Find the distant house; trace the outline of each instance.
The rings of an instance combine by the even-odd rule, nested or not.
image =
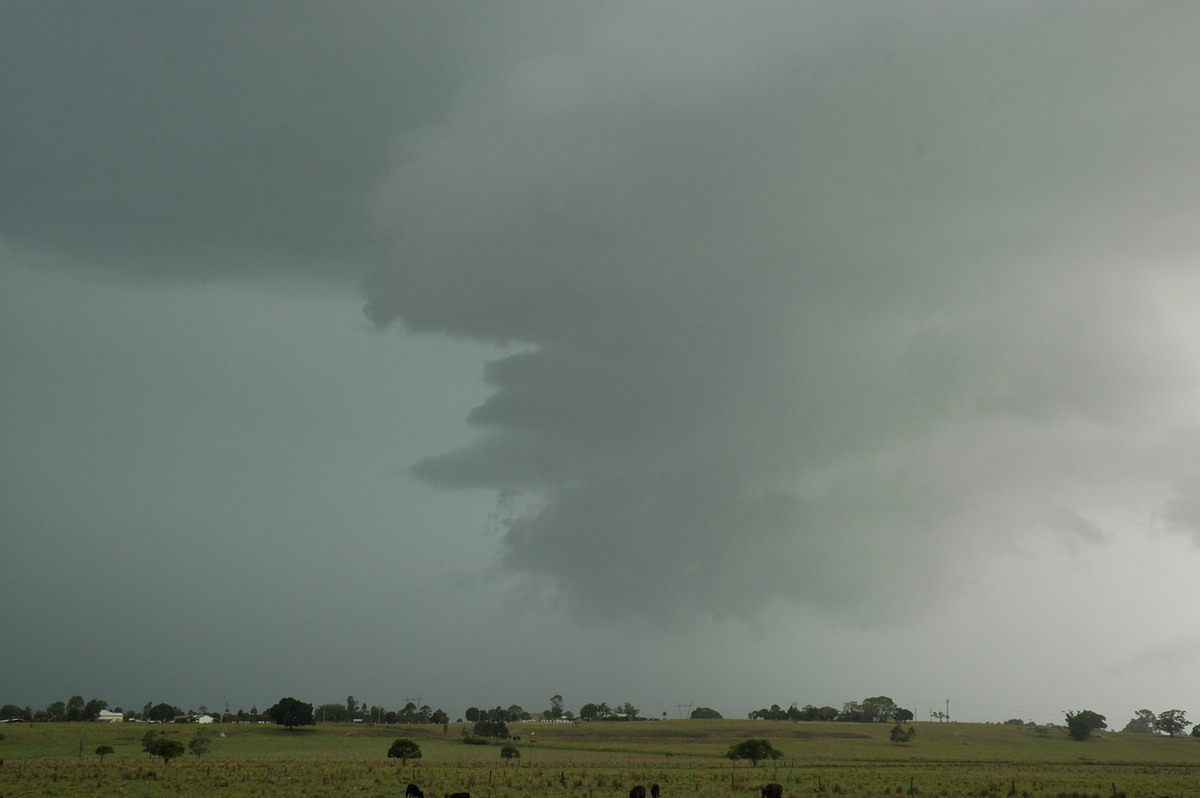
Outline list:
[[[100,711],[95,721],[110,723],[118,723],[124,721],[124,715],[118,712],[114,712],[107,710],[100,710]]]
[[[216,718],[214,716],[207,714],[202,714],[195,719],[195,722],[203,724],[213,723],[216,722]]]

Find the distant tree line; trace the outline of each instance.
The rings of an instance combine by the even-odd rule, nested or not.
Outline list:
[[[830,721],[872,723],[899,723],[911,721],[914,716],[912,711],[899,706],[888,696],[877,696],[857,701],[845,702],[840,710],[830,706],[817,707],[810,704],[800,708],[795,702],[786,710],[775,704],[770,707],[751,711],[748,716],[750,719],[805,721]]]
[[[288,697],[260,714],[256,706],[235,712],[211,712],[203,705],[186,711],[169,703],[147,702],[139,711],[113,707],[111,711],[122,714],[125,719],[162,723],[193,721],[199,715],[210,714],[220,722],[273,722],[290,727],[318,723],[373,722],[383,724],[434,724],[448,726],[450,719],[446,711],[410,701],[400,710],[389,710],[348,697],[345,703],[322,704],[316,707]],[[562,695],[551,696],[550,707],[534,715],[516,704],[488,709],[468,706],[463,717],[473,725],[473,738],[508,738],[507,723],[539,719],[548,720],[618,721],[644,720],[638,708],[628,701],[618,705],[590,702],[582,705],[577,714],[565,710]],[[913,720],[913,712],[897,705],[889,696],[877,696],[844,703],[841,707],[790,704],[787,710],[776,704],[747,713],[751,720],[823,721],[900,724]],[[75,695],[64,701],[56,701],[39,710],[10,703],[0,706],[0,722],[94,722],[109,706],[107,701]],[[1200,740],[1200,727],[1187,720],[1185,711],[1174,708],[1157,713],[1140,708],[1121,731],[1128,733],[1163,734],[1173,737],[1185,734],[1193,726],[1192,736]],[[1107,727],[1107,718],[1091,710],[1065,712],[1067,734],[1076,740],[1085,740]],[[708,707],[696,707],[688,714],[690,719],[720,719],[722,714]],[[1003,722],[1009,725],[1035,725],[1015,718]]]
[[[22,708],[14,704],[6,704],[0,707],[0,720],[19,720],[27,722],[75,722],[92,721],[99,717],[100,712],[109,709],[108,703],[101,699],[93,699],[86,701],[82,696],[76,695],[65,701],[55,701],[43,709],[36,710],[28,706]],[[111,711],[122,712],[119,707]]]
[[[381,707],[359,704],[351,695],[345,704],[325,704],[313,710],[314,721],[329,722],[371,721],[387,724],[408,724],[427,723],[443,725],[449,723],[449,717],[443,709],[434,710],[427,706],[417,707],[411,701],[401,710],[385,710]],[[125,720],[161,723],[194,721],[198,716],[207,714],[219,722],[272,722],[269,711],[260,712],[255,704],[249,711],[239,708],[237,712],[210,711],[205,705],[185,710],[173,704],[148,702],[139,709],[126,709],[114,706],[111,711],[121,714]],[[101,711],[109,709],[108,702],[101,699],[86,701],[80,696],[74,696],[66,701],[55,701],[43,709],[6,704],[0,707],[0,721],[49,722],[83,722],[98,720]]]
[[[506,708],[498,706],[493,709],[483,709],[473,706],[466,709],[464,716],[466,721],[471,723],[488,722],[506,723],[533,720],[532,714],[526,711],[521,706],[513,704]]]
[[[607,703],[586,703],[579,709],[579,719],[586,721],[624,721],[645,720],[639,717],[640,710],[630,702],[626,701],[622,705],[610,708]]]
[[[317,722],[341,723],[362,721],[393,725],[398,724],[431,724],[444,725],[449,723],[449,717],[445,711],[439,708],[435,710],[427,705],[418,706],[410,700],[401,710],[386,710],[383,706],[361,704],[353,695],[347,697],[345,705],[334,703],[318,705],[313,713]]]
[[[1193,725],[1186,717],[1186,713],[1178,709],[1172,709],[1156,714],[1147,709],[1139,709],[1121,731],[1129,733],[1162,733],[1172,737],[1183,734],[1189,726]],[[1200,737],[1200,726],[1196,726],[1193,730],[1193,736]]]

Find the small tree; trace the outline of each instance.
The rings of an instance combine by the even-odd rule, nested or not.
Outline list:
[[[1187,719],[1184,711],[1177,709],[1172,709],[1163,712],[1158,715],[1154,722],[1154,726],[1155,730],[1163,732],[1173,737],[1184,732],[1188,726],[1192,725]]]
[[[202,729],[198,729],[188,743],[188,749],[195,755],[199,757],[209,750],[208,745],[210,741],[209,735]]]
[[[387,753],[388,758],[400,758],[402,761],[402,766],[406,763],[408,759],[419,759],[423,756],[419,746],[412,739],[398,738],[391,745]]]
[[[168,723],[172,721],[179,712],[176,708],[171,705],[165,703],[161,703],[154,706],[146,712],[146,720],[164,723]]]
[[[510,745],[506,745],[501,748],[500,757],[505,760],[512,760],[520,758],[520,751],[514,746]]]
[[[749,760],[754,767],[761,761],[769,759],[778,759],[782,756],[782,752],[776,749],[765,739],[749,739],[731,746],[725,756],[734,761],[742,759]]]
[[[915,728],[911,727],[906,731],[899,722],[891,729],[890,736],[891,743],[904,744],[909,742],[917,737]]]
[[[315,725],[312,705],[291,697],[285,697],[267,710],[267,716],[277,724],[282,725],[289,730],[301,725]]]
[[[178,757],[184,754],[185,750],[184,744],[178,740],[171,739],[166,737],[158,737],[152,744],[150,752],[152,756],[162,757],[164,764],[169,764],[170,760]]]
[[[144,734],[142,738],[142,750],[148,753],[151,758],[155,756],[153,749],[153,745],[160,735],[159,731],[155,729],[149,729]]]
[[[100,745],[95,750],[96,755],[100,757],[101,762],[103,762],[105,756],[114,752],[114,749],[108,745]]]
[[[1090,710],[1084,710],[1076,712],[1066,711],[1065,716],[1069,736],[1076,741],[1084,741],[1091,737],[1095,731],[1107,728],[1106,717]]]

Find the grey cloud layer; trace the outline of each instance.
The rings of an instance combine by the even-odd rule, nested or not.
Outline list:
[[[360,17],[307,8],[280,25],[271,5],[180,20],[178,9],[149,6],[98,36],[79,19],[54,31],[71,51],[99,41],[137,53],[88,81],[87,61],[54,65],[36,84],[59,100],[11,127],[18,145],[4,166],[25,191],[5,190],[3,234],[12,241],[161,273],[164,250],[198,276],[254,268],[365,277],[366,314],[377,324],[516,344],[520,350],[487,366],[493,395],[470,415],[481,435],[473,446],[416,463],[414,473],[437,485],[491,487],[524,498],[508,516],[502,561],[513,571],[546,577],[581,613],[675,619],[693,612],[740,618],[780,600],[860,617],[904,609],[887,599],[894,575],[920,571],[927,586],[949,583],[953,562],[991,552],[1023,534],[1052,533],[1100,546],[1110,501],[1183,483],[1174,431],[1195,428],[1195,330],[1177,322],[1199,290],[1185,257],[1194,252],[1200,156],[1195,9],[1185,5],[694,5],[612,5],[356,7]],[[193,44],[181,51],[152,36],[156,24]],[[175,59],[164,84],[150,65]],[[1174,497],[1175,517],[1190,515],[1188,499]]]

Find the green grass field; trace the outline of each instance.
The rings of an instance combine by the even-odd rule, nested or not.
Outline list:
[[[187,742],[199,727],[137,724],[13,724],[0,727],[0,797],[102,795],[157,796],[401,795],[409,780],[420,785],[430,798],[467,790],[475,798],[623,798],[634,784],[660,783],[665,798],[757,798],[757,788],[770,780],[784,784],[785,796],[957,796],[1041,798],[1200,796],[1200,740],[1105,732],[1084,743],[1069,740],[1061,730],[1040,734],[1032,728],[982,724],[916,723],[917,739],[901,746],[890,742],[887,724],[803,723],[734,720],[577,724],[510,724],[521,758],[511,763],[499,758],[500,745],[465,745],[460,726],[374,726],[325,724],[289,731],[266,725],[215,724],[203,727],[213,739],[202,758],[190,754],[166,764],[141,752],[141,739],[150,727]],[[781,759],[754,766],[724,758],[731,743],[750,738],[766,738],[784,754]],[[415,740],[423,758],[403,764],[385,757],[390,743],[399,736]],[[114,748],[102,763],[94,752],[100,744]]]

